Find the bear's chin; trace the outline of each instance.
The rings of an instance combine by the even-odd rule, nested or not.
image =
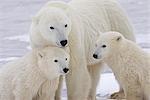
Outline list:
[[[54,75],[49,75],[46,77],[48,80],[52,80],[57,78],[62,74],[58,73]]]
[[[68,73],[61,72],[60,75],[64,76],[69,73],[67,72]]]

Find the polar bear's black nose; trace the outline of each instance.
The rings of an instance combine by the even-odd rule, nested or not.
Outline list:
[[[66,73],[70,70],[67,68],[65,68],[63,69],[64,73]]]
[[[98,59],[98,55],[97,54],[93,54],[93,57],[96,59]]]
[[[64,40],[60,41],[60,42],[62,46],[66,46],[68,42],[67,40]]]

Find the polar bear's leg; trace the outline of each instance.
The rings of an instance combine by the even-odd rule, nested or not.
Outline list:
[[[142,88],[142,89],[144,93],[144,100],[150,100],[150,76],[148,74],[144,73],[146,75],[140,75],[142,76],[146,76],[142,82],[141,80]]]
[[[125,99],[125,96],[124,91],[121,87],[119,91],[112,94],[111,94],[110,98],[113,99]]]
[[[50,92],[51,86],[50,82],[51,83],[49,80],[46,80],[41,86],[39,90],[38,91],[38,95],[32,100],[46,100],[44,99],[49,98],[49,100],[52,94],[50,93],[51,91]]]
[[[128,90],[126,94],[126,100],[143,100],[144,96],[143,98],[143,93],[142,92],[140,93],[136,93],[139,91],[136,91]]]
[[[63,76],[61,76],[60,75],[58,88],[55,95],[55,100],[61,100],[61,93],[63,82]]]
[[[98,84],[100,77],[101,70],[103,66],[103,63],[100,62],[100,63],[93,65],[88,66],[88,68],[91,78],[91,86],[89,94],[89,96],[88,100],[96,100],[96,88]]]
[[[15,100],[32,100],[32,93],[28,91],[30,90],[28,89],[23,88],[25,87],[19,88],[18,87],[14,90],[13,94],[14,92],[14,96]]]
[[[57,99],[56,99],[56,95],[55,95],[57,87],[57,82],[52,83],[52,82],[48,80],[43,83],[38,91],[38,95],[37,95],[31,100],[54,100],[55,97],[55,100],[59,100],[60,100],[60,98],[58,95]]]
[[[77,64],[76,66],[76,62],[72,61],[71,64],[72,65],[72,64],[75,65],[70,67],[73,67],[70,69],[72,69],[70,73],[67,75],[66,80],[68,96],[68,100],[87,100],[87,99],[89,92],[90,84],[91,80],[90,82],[90,77],[88,71],[88,69],[82,67],[88,67],[84,65],[79,65]]]
[[[82,52],[82,49],[78,47],[74,46],[73,45],[70,51],[71,51],[70,57],[71,55],[70,64],[70,70],[69,75],[68,73],[66,77],[66,81],[68,96],[68,100],[87,100],[87,99],[89,92],[90,85],[91,81],[90,82],[90,77],[87,67],[86,58],[84,54],[84,52]],[[77,42],[76,44],[78,45]]]
[[[120,84],[120,89],[119,87],[120,90],[119,91],[112,94],[111,94],[110,98],[113,99],[124,99],[125,97],[124,91],[121,85],[119,82],[119,81],[117,82]],[[119,80],[116,78],[118,77],[114,77],[117,79],[115,80]],[[115,74],[114,73],[114,75],[115,75]]]
[[[10,94],[12,93],[4,92],[4,90],[2,94],[2,92],[1,90],[2,95],[1,93],[0,96],[0,100],[12,100],[13,99],[14,100],[14,95]]]
[[[58,87],[59,78],[55,78],[57,79],[51,80],[52,81],[47,80],[42,84],[38,92],[38,95],[32,100],[50,100],[48,99],[53,100],[54,100],[55,96],[56,90]]]
[[[125,94],[127,100],[143,100],[144,96],[144,94],[142,90],[141,85],[139,82],[140,81],[137,81],[133,79],[133,80],[128,81],[130,80],[127,81],[125,80],[126,81],[122,83],[124,83],[124,88],[123,86]]]

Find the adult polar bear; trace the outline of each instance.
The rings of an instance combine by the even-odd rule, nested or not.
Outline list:
[[[73,0],[69,3],[59,2],[48,2],[39,12],[33,19],[33,22],[31,26],[31,35],[30,33],[31,40],[31,44],[33,48],[40,48],[49,45],[64,47],[68,45],[70,49],[70,57],[71,55],[70,64],[71,72],[67,75],[66,79],[68,95],[68,100],[87,100],[87,96],[89,100],[95,100],[96,91],[96,87],[99,80],[101,68],[102,68],[103,64],[101,61],[95,60],[92,56],[94,51],[94,47],[95,41],[100,33],[108,31],[117,31],[123,34],[127,39],[134,40],[134,37],[132,29],[127,17],[124,13],[119,5],[116,0]],[[48,86],[46,81],[43,87],[47,87],[41,91],[46,91],[43,93],[47,93]]]

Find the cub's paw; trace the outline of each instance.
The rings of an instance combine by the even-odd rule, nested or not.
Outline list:
[[[93,96],[88,96],[88,99],[86,100],[96,100],[96,96],[92,97]]]
[[[118,91],[120,92],[116,92],[112,94],[111,93],[110,99],[115,99],[120,100],[125,99],[125,96],[123,91]]]

